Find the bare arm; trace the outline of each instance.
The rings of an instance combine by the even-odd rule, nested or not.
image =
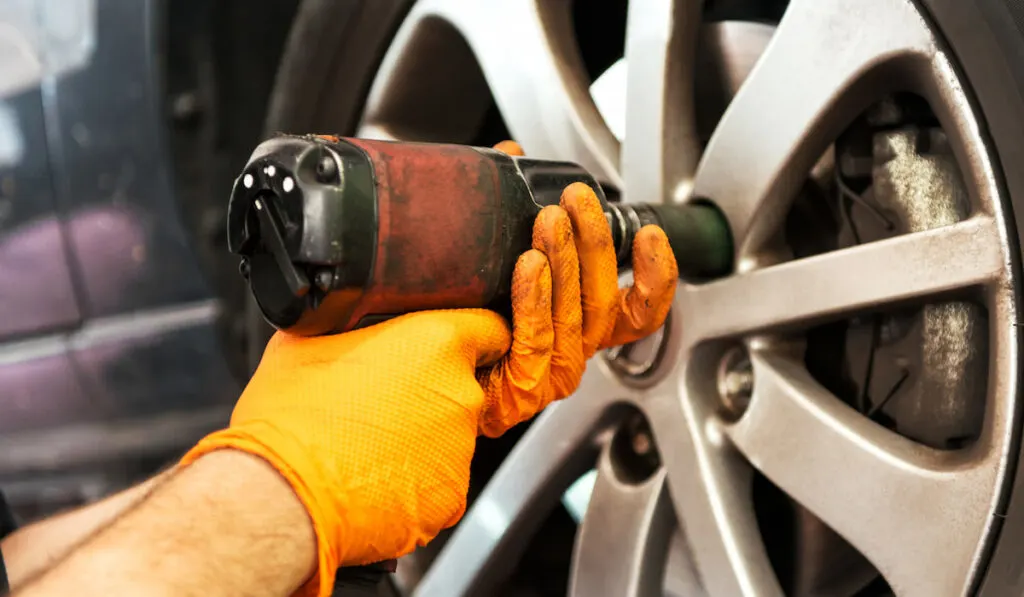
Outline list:
[[[16,590],[49,567],[103,527],[147,496],[156,486],[168,478],[170,471],[166,471],[142,483],[117,493],[95,503],[48,518],[19,529],[4,539],[0,544],[11,588]]]
[[[316,545],[312,524],[303,506],[286,481],[271,466],[257,457],[232,449],[209,453],[155,488],[149,496],[75,550],[68,557],[14,594],[18,597],[129,595],[138,596],[289,595],[314,573],[316,562]]]

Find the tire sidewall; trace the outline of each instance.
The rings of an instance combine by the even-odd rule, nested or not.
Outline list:
[[[1024,25],[1024,4],[1018,0],[918,0],[942,35],[972,94],[983,121],[982,125],[995,151],[1003,186],[1011,205],[1005,206],[1016,231],[1024,230],[1024,94],[1024,31],[1018,28],[1017,21]],[[1002,498],[1000,506],[1003,517],[997,517],[996,539],[987,566],[979,577],[978,594],[985,597],[1003,597],[1020,594],[1024,588],[1024,555],[1020,552],[1024,541],[1024,462],[1018,444],[1012,448],[1014,459],[1008,470],[1012,478],[1011,488]],[[1017,248],[1014,269],[1018,280],[1014,290],[1019,304],[1021,299],[1020,277],[1021,265],[1020,243],[1017,232],[1008,236]],[[1014,414],[1014,429],[1020,426],[1020,411]]]
[[[354,135],[366,98],[381,61],[399,26],[413,4],[413,0],[304,0],[294,20],[278,70],[265,124],[265,137],[280,133],[322,133]],[[245,312],[249,372],[254,371],[274,330],[264,319],[251,293],[247,293]]]

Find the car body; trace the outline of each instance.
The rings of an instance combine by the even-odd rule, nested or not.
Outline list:
[[[225,345],[226,309],[217,288],[235,287],[233,276],[200,263],[203,253],[218,253],[223,228],[214,219],[230,188],[230,156],[215,183],[198,190],[195,183],[218,161],[189,142],[210,137],[213,124],[232,119],[204,116],[194,100],[205,90],[191,74],[213,66],[193,49],[210,46],[215,12],[227,10],[220,22],[238,23],[229,12],[244,3],[218,3],[218,9],[195,2],[81,0],[9,0],[0,4],[0,482],[21,518],[30,518],[107,493],[171,461],[206,432],[224,425],[241,386]],[[259,10],[272,3],[291,11],[285,2],[257,2],[255,19],[284,35],[289,22]],[[255,140],[261,134],[263,108],[254,91],[252,117],[242,124]],[[256,65],[268,90],[276,63]],[[188,211],[181,197],[197,197],[204,209]],[[189,214],[207,217],[205,227],[189,227]],[[243,159],[249,137],[235,145]]]

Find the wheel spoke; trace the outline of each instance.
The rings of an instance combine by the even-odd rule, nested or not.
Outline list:
[[[670,200],[674,196],[686,196],[701,150],[696,127],[694,107],[694,71],[702,0],[630,0],[628,9],[626,45],[627,76],[626,97],[626,132],[621,161],[626,201],[659,202]]]
[[[593,464],[597,448],[593,437],[612,424],[621,415],[616,406],[633,392],[610,379],[601,364],[591,361],[576,396],[548,407],[518,442],[469,510],[415,591],[417,597],[448,597],[454,595],[487,594],[489,585],[507,562],[515,558],[534,529],[550,511],[566,488]]]
[[[997,224],[989,218],[977,217],[952,226],[897,237],[753,271],[701,286],[682,287],[680,294],[681,312],[692,313],[683,331],[692,342],[708,339],[748,334],[806,324],[840,315],[957,290],[995,280],[1005,272]]]
[[[598,476],[586,514],[577,535],[569,592],[570,597],[651,597],[661,594],[663,571],[675,525],[663,469],[638,486],[618,479],[606,445],[598,467]]]
[[[618,173],[618,142],[602,118],[589,93],[589,82],[576,48],[568,3],[537,0],[511,0],[499,2],[481,2],[477,0],[423,0],[414,6],[384,60],[369,97],[362,129],[371,132],[387,131],[388,106],[392,94],[401,94],[407,87],[402,61],[416,55],[415,44],[437,38],[429,33],[439,20],[448,23],[461,34],[474,54],[511,134],[531,157],[575,160],[601,180],[621,186]]]
[[[846,124],[871,101],[887,90],[864,87],[888,85],[907,77],[867,77],[881,66],[909,57],[924,58],[915,62],[929,65],[937,50],[929,30],[911,0],[882,0],[868,4],[861,0],[793,0],[765,52],[726,111],[708,145],[697,171],[694,194],[714,200],[724,211],[732,225],[739,258],[744,258],[759,248],[784,217],[788,205],[817,159]]]
[[[665,568],[664,590],[664,597],[709,597],[700,581],[699,577],[694,565],[689,542],[678,525],[670,542],[669,551]]]
[[[723,595],[768,597],[780,596],[782,592],[765,552],[750,500],[752,471],[741,455],[707,431],[713,424],[713,413],[700,402],[667,390],[645,398],[642,405],[654,434],[665,469],[676,514],[689,544],[696,568],[708,595]]]
[[[727,436],[758,470],[844,537],[876,565],[899,595],[935,595],[960,594],[965,589],[976,548],[980,543],[991,504],[993,475],[987,468],[971,464],[963,453],[935,451],[887,430],[841,403],[811,377],[802,365],[789,357],[755,351],[751,356],[754,369],[754,394],[749,409],[738,422],[724,429]]]

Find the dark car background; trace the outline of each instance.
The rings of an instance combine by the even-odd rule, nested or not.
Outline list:
[[[23,521],[104,495],[164,467],[208,431],[224,424],[247,371],[243,288],[224,245],[224,210],[233,175],[263,134],[264,117],[280,54],[298,2],[291,0],[5,0],[0,3],[0,484]]]

